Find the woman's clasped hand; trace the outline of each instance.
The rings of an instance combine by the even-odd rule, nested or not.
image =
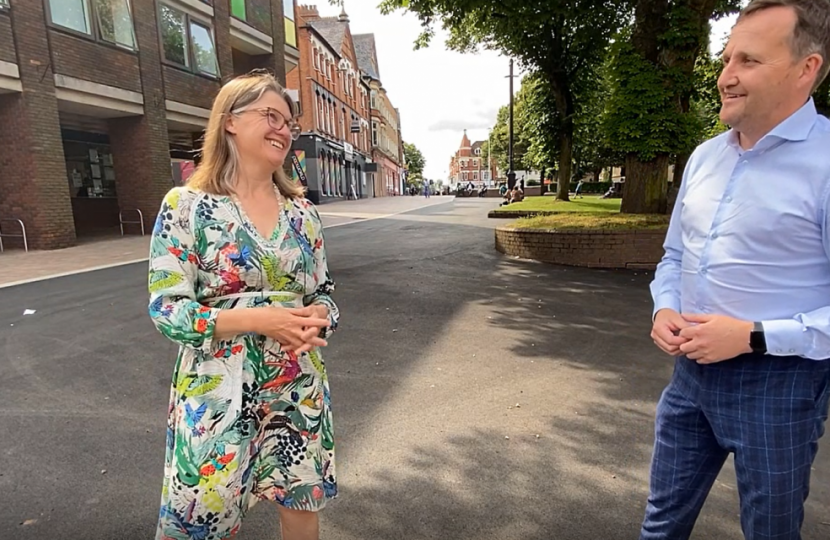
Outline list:
[[[257,308],[257,327],[256,332],[277,341],[285,348],[299,355],[316,347],[323,347],[327,345],[326,341],[320,337],[321,331],[330,325],[327,308],[319,305],[312,305],[301,308],[267,307],[263,308]]]

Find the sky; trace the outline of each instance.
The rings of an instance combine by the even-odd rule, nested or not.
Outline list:
[[[488,129],[494,125],[499,108],[509,102],[509,59],[489,50],[464,55],[445,49],[446,34],[438,28],[429,48],[415,51],[414,43],[421,30],[420,23],[414,15],[400,11],[384,17],[378,9],[379,0],[344,0],[352,34],[375,33],[381,81],[393,105],[400,110],[403,141],[416,144],[426,159],[425,178],[447,180],[450,158],[458,150],[465,128],[471,141],[488,139]],[[733,16],[713,24],[712,50],[719,50],[724,37],[735,21]],[[337,16],[341,7],[330,5],[327,0],[317,0],[316,4],[322,16]],[[516,78],[513,92],[518,92],[521,81]],[[311,0],[302,0],[302,4],[312,4]]]

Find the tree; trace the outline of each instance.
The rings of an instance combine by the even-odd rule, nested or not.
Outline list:
[[[605,126],[618,148],[626,154],[626,183],[621,211],[632,213],[661,213],[667,209],[667,173],[671,155],[686,156],[694,146],[701,129],[699,118],[690,110],[694,90],[694,70],[697,58],[708,43],[709,23],[710,19],[737,11],[741,0],[637,0],[634,12],[634,23],[617,36],[612,50],[610,76],[612,86]]]
[[[411,177],[421,177],[426,164],[426,160],[421,152],[414,144],[410,143],[404,142],[403,146],[405,163]]]
[[[444,29],[449,31],[448,48],[463,52],[475,51],[480,45],[489,50],[495,50],[515,59],[520,67],[537,74],[546,82],[550,98],[560,119],[558,147],[560,178],[570,179],[573,147],[574,119],[576,108],[575,98],[585,86],[594,83],[590,80],[591,66],[602,60],[611,35],[618,29],[629,6],[628,0],[382,0],[381,9],[386,14],[398,9],[405,9],[417,14],[425,29],[416,42],[416,48],[426,46],[434,35],[433,22],[440,20]],[[559,182],[558,199],[569,200],[569,182]]]

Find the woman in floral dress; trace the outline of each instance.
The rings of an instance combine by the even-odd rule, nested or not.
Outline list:
[[[163,201],[153,233],[149,268],[150,314],[159,332],[179,345],[169,404],[164,484],[156,540],[214,540],[230,538],[239,530],[243,516],[260,498],[277,502],[283,540],[315,540],[319,537],[317,512],[337,493],[328,377],[319,350],[338,323],[338,310],[330,296],[334,288],[327,269],[321,220],[316,210],[303,196],[302,188],[287,178],[282,167],[293,140],[298,135],[293,102],[270,74],[251,74],[226,83],[215,100],[205,137],[203,160],[186,187],[172,189]]]

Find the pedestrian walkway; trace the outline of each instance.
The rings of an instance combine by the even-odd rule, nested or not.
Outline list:
[[[55,277],[146,260],[149,252],[150,236],[121,236],[99,239],[89,240],[73,247],[57,250],[24,252],[13,250],[8,250],[0,255],[0,288],[22,283]]]
[[[149,252],[150,234],[144,237],[134,236],[123,237],[119,236],[82,240],[79,245],[59,250],[24,252],[10,249],[0,255],[0,288],[46,279],[146,260]],[[380,219],[430,206],[452,202],[452,197],[436,197],[429,199],[414,197],[388,197],[383,198],[331,203],[318,207],[325,227],[336,227],[373,219]]]

